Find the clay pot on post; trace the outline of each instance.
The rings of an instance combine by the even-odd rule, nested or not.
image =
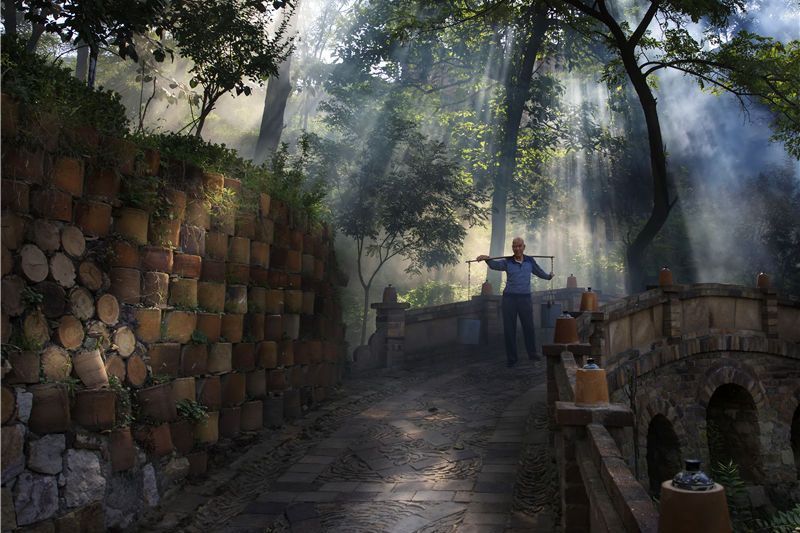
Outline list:
[[[609,400],[609,395],[605,370],[600,368],[595,362],[593,358],[588,358],[582,368],[577,369],[576,373],[575,396],[575,404],[587,406],[608,404]]]
[[[761,289],[766,289],[770,287],[770,280],[769,275],[763,272],[760,272],[757,277],[757,287]]]
[[[597,293],[593,292],[589,286],[586,291],[581,295],[580,311],[585,312],[593,312],[597,311],[598,304],[597,303]]]
[[[673,275],[669,268],[665,266],[659,271],[659,275],[658,282],[659,286],[670,286],[674,284]]]
[[[577,278],[572,274],[571,273],[567,279],[567,283],[566,288],[571,289],[576,289],[577,287]]]
[[[566,312],[556,319],[554,338],[554,344],[574,344],[579,342],[577,330],[577,325],[576,320]]]
[[[687,532],[710,533],[726,533],[732,531],[732,527],[724,488],[716,483],[700,470],[700,460],[690,459],[685,461],[685,470],[677,474],[673,480],[664,481],[661,486],[659,522],[658,532],[667,533],[683,533]]]

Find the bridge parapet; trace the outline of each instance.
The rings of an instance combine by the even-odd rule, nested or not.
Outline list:
[[[599,312],[581,315],[578,319],[579,332],[582,339],[592,345],[592,355],[601,359],[607,371],[612,371],[619,365],[629,360],[632,354],[654,351],[665,345],[677,344],[683,340],[711,335],[731,334],[780,339],[792,343],[800,342],[800,299],[779,296],[775,290],[718,284],[697,284],[660,287],[604,305]]]
[[[548,404],[559,472],[562,522],[561,531],[622,532],[656,532],[658,527],[658,513],[646,490],[637,480],[626,459],[630,456],[632,431],[634,420],[633,412],[626,405],[613,403],[601,406],[582,406],[574,403],[576,374],[579,363],[576,359],[589,354],[591,347],[587,344],[572,345],[545,345],[544,351],[547,358]]]

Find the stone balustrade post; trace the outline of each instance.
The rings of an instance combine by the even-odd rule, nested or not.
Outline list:
[[[480,295],[471,297],[472,304],[477,306],[478,312],[481,322],[481,336],[480,341],[481,345],[489,344],[502,336],[502,321],[500,313],[500,306],[501,296],[497,295]]]
[[[376,330],[382,330],[385,332],[386,368],[394,368],[403,367],[405,360],[404,356],[405,324],[405,312],[411,305],[407,303],[389,302],[372,303],[370,307],[376,310]]]
[[[593,312],[590,319],[591,329],[591,333],[588,340],[589,342],[591,356],[601,362],[606,354],[606,330],[607,326],[605,313],[601,312]]]
[[[680,338],[681,334],[682,320],[682,308],[680,299],[678,297],[678,288],[672,287],[662,287],[663,292],[668,298],[664,305],[663,316],[663,329],[664,335],[668,340],[673,339]]]
[[[777,291],[772,287],[761,289],[763,293],[763,298],[761,302],[761,310],[762,328],[765,334],[769,338],[778,338],[778,306]]]

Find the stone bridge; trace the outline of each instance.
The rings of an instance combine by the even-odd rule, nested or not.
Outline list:
[[[548,392],[562,477],[562,504],[565,530],[655,531],[658,518],[649,496],[657,496],[661,483],[680,471],[682,458],[699,457],[707,465],[731,461],[738,465],[753,508],[772,505],[785,506],[798,499],[798,469],[800,457],[800,301],[779,296],[774,290],[714,284],[659,287],[603,306],[600,311],[579,316],[578,322],[582,345],[544,347],[548,357]],[[575,371],[590,354],[605,368],[612,404],[608,409],[579,408],[573,404]]]

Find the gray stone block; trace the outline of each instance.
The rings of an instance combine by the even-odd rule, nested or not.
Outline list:
[[[40,473],[54,475],[59,474],[63,469],[63,454],[66,448],[66,440],[64,434],[49,434],[29,443],[28,460],[28,466],[30,469]]]
[[[16,513],[17,524],[21,526],[41,521],[53,516],[58,511],[58,488],[55,476],[40,475],[24,472],[18,478],[14,488],[14,506]]]
[[[66,505],[70,507],[78,507],[101,499],[105,496],[106,481],[102,471],[98,454],[85,450],[75,450],[71,449],[66,452],[66,467],[65,471],[66,483],[65,491]]]

